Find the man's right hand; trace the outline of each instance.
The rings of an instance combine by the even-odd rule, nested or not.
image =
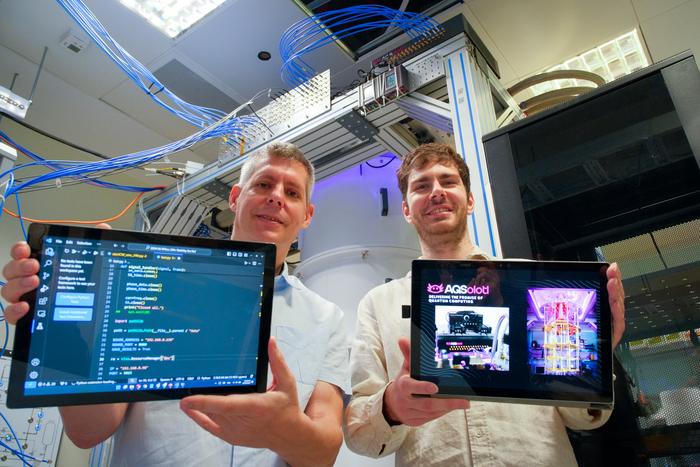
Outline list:
[[[469,409],[469,400],[459,399],[442,399],[423,397],[414,397],[414,395],[429,395],[437,393],[438,388],[434,383],[416,380],[410,377],[410,343],[407,337],[400,337],[398,343],[405,360],[396,378],[387,387],[384,394],[383,408],[385,417],[390,424],[402,424],[410,426],[419,426],[440,417],[453,410],[460,409]]]
[[[12,259],[3,269],[3,274],[7,281],[0,292],[2,296],[9,304],[5,308],[5,318],[10,324],[14,324],[28,312],[29,308],[29,304],[24,301],[20,301],[21,296],[37,288],[39,284],[39,264],[37,260],[30,258],[30,246],[25,242],[18,242],[12,247],[10,252]]]

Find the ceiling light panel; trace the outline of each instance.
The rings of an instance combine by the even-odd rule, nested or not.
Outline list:
[[[604,78],[608,82],[649,65],[649,60],[637,30],[635,29],[599,46],[565,61],[546,70],[546,71],[565,70],[581,70],[593,72]],[[534,93],[539,94],[569,86],[590,86],[590,82],[572,79],[551,81],[534,86]]]
[[[144,18],[153,25],[171,38],[174,38],[189,28],[198,21],[224,3],[227,0],[118,0],[124,5]]]

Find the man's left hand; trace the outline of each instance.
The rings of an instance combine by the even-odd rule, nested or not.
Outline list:
[[[304,416],[299,407],[295,378],[286,364],[274,338],[271,337],[268,345],[269,361],[273,378],[272,384],[265,393],[220,396],[212,395],[196,395],[181,399],[180,408],[201,427],[216,436],[232,444],[257,448],[266,448],[276,451],[285,446],[287,438]]]
[[[617,347],[621,339],[625,329],[625,307],[624,300],[625,296],[619,267],[617,263],[612,263],[607,270],[607,289],[609,297],[609,303],[612,315],[613,333],[613,349]]]

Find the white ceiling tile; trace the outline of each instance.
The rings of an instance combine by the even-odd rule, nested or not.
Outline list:
[[[45,63],[45,69],[75,86],[92,97],[99,97],[127,79],[123,72],[93,43],[79,53],[70,52],[59,44],[60,39],[70,30],[76,31],[78,35],[87,39],[88,37],[65,11],[54,1],[32,1],[3,2],[0,6],[0,43],[36,64],[39,63],[44,46],[48,46],[49,50]],[[153,29],[115,1],[108,2],[91,0],[88,5],[112,36],[130,53],[140,60],[147,62],[166,51],[171,45],[167,38]]]
[[[34,100],[27,113],[27,123],[58,137],[101,153],[109,157],[121,155],[163,145],[171,141],[121,112],[114,109],[98,99],[87,96],[80,90],[47,71],[38,84]],[[34,137],[39,139],[20,140],[31,150],[36,148],[40,155],[52,159],[76,159],[75,152],[62,145],[54,144],[50,153],[42,153],[39,146],[35,146],[35,141],[41,142],[42,138]],[[31,66],[30,62],[7,48],[0,46],[0,69],[10,68],[22,71]],[[3,128],[11,137],[22,136],[21,127],[8,119],[2,119]],[[201,161],[192,151],[184,151],[172,158],[179,161],[180,158]]]
[[[525,2],[517,0],[498,1],[486,0],[473,0],[468,6],[513,68],[518,77],[522,78],[579,53],[583,52],[636,26],[636,18],[629,0],[592,0],[584,2],[575,0],[552,1],[542,0]]]
[[[642,22],[641,28],[653,61],[656,62],[688,49],[692,50],[698,61],[700,56],[700,30],[698,26],[700,22],[700,1],[693,0],[667,11],[648,20]]]
[[[641,22],[668,11],[680,5],[689,1],[690,0],[632,0],[633,6],[637,14],[639,21]]]
[[[176,44],[177,52],[189,57],[231,88],[235,92],[234,99],[245,101],[262,89],[269,87],[278,89],[286,87],[282,82],[280,76],[281,62],[278,47],[281,34],[295,22],[305,17],[302,11],[291,1],[278,0],[263,2],[256,0],[238,0],[234,5],[209,19],[205,25],[194,30]],[[333,43],[308,56],[308,62],[320,72],[328,68],[343,68],[352,61]],[[262,50],[269,51],[273,56],[268,62],[261,62],[257,57],[257,53]],[[272,4],[274,13],[270,14]]]
[[[172,141],[176,141],[200,130],[170,113],[145,94],[131,82],[125,82],[101,98],[103,102],[147,126]]]
[[[465,5],[461,12],[498,63],[500,75],[500,82],[507,83],[517,80],[517,76],[513,68],[510,63],[496,43],[487,29],[483,25],[480,19],[471,9],[469,5],[473,4],[475,0],[471,0],[468,5]]]

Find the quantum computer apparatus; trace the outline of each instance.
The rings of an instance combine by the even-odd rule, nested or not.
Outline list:
[[[125,231],[105,230],[32,223],[29,229],[30,254],[40,262],[39,288],[21,298],[30,304],[30,311],[17,323],[7,403],[11,408],[174,399],[201,393],[227,394],[265,391],[268,365],[267,344],[269,338],[276,249],[275,245]]]
[[[608,301],[606,272],[608,265],[604,263],[516,261],[448,261],[414,260],[412,271],[411,338],[411,376],[416,379],[431,381],[440,387],[436,397],[462,397],[479,400],[593,408],[613,408],[612,343],[611,315]]]

